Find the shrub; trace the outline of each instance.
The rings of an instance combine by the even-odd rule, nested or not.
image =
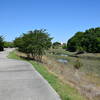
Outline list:
[[[42,60],[42,56],[45,54],[45,50],[49,49],[51,46],[51,42],[52,38],[50,38],[48,33],[45,32],[45,30],[35,30],[33,31],[29,31],[28,33],[24,34],[23,35],[19,37],[14,40],[14,44],[17,48],[18,46],[18,50],[27,54],[28,56],[31,55],[31,57],[35,60],[41,61]]]
[[[78,58],[75,62],[74,67],[74,68],[79,70],[82,66],[82,64]]]

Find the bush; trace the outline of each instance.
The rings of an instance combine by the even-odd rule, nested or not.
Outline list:
[[[78,58],[75,62],[74,67],[74,68],[79,70],[82,66],[82,64]]]
[[[45,30],[36,30],[32,31],[27,32],[29,33],[23,34],[23,35],[19,37],[14,40],[14,44],[17,48],[18,46],[18,50],[27,54],[29,58],[29,55],[35,60],[41,61],[42,60],[42,56],[45,54],[45,50],[49,49],[51,46],[51,42],[52,38],[50,38],[48,33],[45,32]]]

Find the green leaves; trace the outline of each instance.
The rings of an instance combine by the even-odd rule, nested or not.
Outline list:
[[[13,44],[13,42],[10,42],[4,41],[4,47],[6,48],[10,48],[8,47],[13,48],[14,47]]]
[[[58,48],[62,45],[61,44],[60,42],[54,42],[52,45],[52,47],[57,49]]]
[[[35,30],[33,31],[29,31],[28,33],[24,34],[18,38],[17,37],[14,41],[15,46],[18,47],[18,50],[28,54],[29,55],[30,54],[33,59],[38,60],[40,61],[42,57],[42,56],[45,52],[46,49],[47,51],[48,47],[49,49],[52,43],[51,42],[52,38],[50,38],[48,33],[44,30]]]
[[[97,53],[100,52],[100,45],[99,47],[100,41],[100,28],[92,28],[88,30],[87,30],[84,32],[78,32],[75,34],[76,35],[72,37],[68,42],[67,47],[69,51],[74,51],[75,52],[76,51],[81,52],[79,51],[84,51],[93,53]]]

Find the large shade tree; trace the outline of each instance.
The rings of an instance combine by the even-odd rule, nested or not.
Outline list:
[[[87,30],[84,32],[78,32],[70,39],[69,40],[67,45],[67,49],[70,51],[84,51],[92,53],[100,53],[100,27],[96,28],[92,28],[88,30]]]
[[[15,39],[14,41],[14,45],[19,48],[18,49],[18,50],[25,53],[29,56],[30,56],[34,59],[40,61],[41,61],[42,57],[45,53],[45,50],[49,49],[51,46],[51,41],[52,39],[46,31],[47,30],[35,30],[33,31],[29,31],[29,32],[25,34],[25,33],[21,36]]]

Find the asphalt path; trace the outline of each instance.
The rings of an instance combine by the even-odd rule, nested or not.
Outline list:
[[[55,91],[43,77],[35,70],[31,64],[24,61],[15,60],[11,59],[9,59],[6,57],[11,50],[12,52],[12,49],[7,49],[3,52],[0,52],[0,100],[61,100],[59,96]]]

